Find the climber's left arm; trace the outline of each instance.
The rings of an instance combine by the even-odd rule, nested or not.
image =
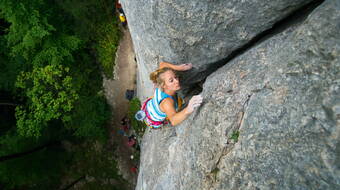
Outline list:
[[[183,71],[190,70],[192,68],[192,64],[190,63],[183,64],[177,65],[167,62],[160,62],[159,67],[159,69],[167,67],[177,71]]]

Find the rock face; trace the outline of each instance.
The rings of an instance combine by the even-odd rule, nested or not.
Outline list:
[[[339,77],[340,65],[340,0],[328,0],[315,9],[305,20],[276,35],[270,37],[236,58],[209,76],[203,86],[204,104],[179,126],[173,127],[166,127],[160,130],[147,130],[143,138],[142,151],[137,190],[165,190],[250,189],[288,189],[340,189],[340,81]],[[139,60],[153,60],[152,55],[165,55],[170,59],[186,60],[178,55],[189,56],[193,49],[179,49],[169,44],[168,48],[160,48],[161,40],[148,52],[152,39],[148,33],[142,38],[138,32],[134,40],[139,56]],[[163,4],[170,4],[180,10],[200,10],[193,5],[185,8],[180,1],[172,4],[168,1],[154,2],[147,6],[153,11],[155,3],[160,10],[151,19],[161,19],[169,11],[162,8]],[[169,18],[163,26],[178,26],[177,19]],[[187,47],[189,38],[182,38],[181,47]],[[197,45],[199,52],[203,42],[193,40],[192,45]],[[191,27],[201,27],[199,18],[197,22],[193,19]],[[162,35],[166,39],[169,32],[165,31],[155,38],[160,40]],[[223,9],[223,19],[229,18],[227,10],[234,9]],[[225,53],[229,47],[220,52],[218,48],[209,53]],[[127,1],[125,5],[132,6],[132,2]],[[223,1],[208,1],[217,4]],[[280,1],[279,5],[288,3]],[[137,31],[136,26],[130,30]],[[253,29],[246,29],[243,31],[253,31]],[[138,5],[146,1],[138,1]],[[135,13],[130,13],[129,19]],[[174,51],[184,51],[178,54]],[[229,26],[224,24],[218,27]],[[267,1],[271,7],[271,1]],[[139,27],[144,26],[140,22]],[[144,47],[144,52],[140,51]]]
[[[121,2],[126,13],[129,27],[131,32],[138,63],[139,72],[138,89],[139,97],[144,98],[151,95],[152,88],[141,88],[145,86],[152,86],[147,75],[158,66],[159,61],[166,61],[176,63],[190,62],[194,64],[194,68],[186,81],[196,82],[206,77],[209,72],[215,68],[216,62],[227,57],[232,52],[246,44],[257,35],[267,29],[272,27],[274,23],[283,18],[295,10],[311,1],[312,0],[253,0],[249,1],[231,0],[209,0],[205,1],[189,0],[122,0]]]

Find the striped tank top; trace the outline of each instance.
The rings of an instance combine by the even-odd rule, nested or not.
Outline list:
[[[177,110],[178,105],[177,104],[177,100],[173,97],[165,93],[158,88],[156,88],[154,92],[154,94],[153,98],[148,101],[146,105],[146,109],[149,116],[152,121],[161,122],[163,122],[167,116],[166,115],[165,113],[161,111],[160,107],[160,103],[166,98],[170,98],[169,97],[173,99],[175,103],[175,109]]]

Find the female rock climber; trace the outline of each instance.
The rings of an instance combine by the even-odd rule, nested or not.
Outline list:
[[[142,110],[144,110],[146,116],[144,119],[145,123],[150,127],[155,129],[159,128],[168,121],[174,126],[180,123],[184,120],[193,112],[195,108],[200,106],[202,102],[202,96],[200,95],[193,96],[190,100],[187,107],[181,110],[180,111],[181,102],[180,102],[176,92],[181,88],[179,80],[176,74],[176,71],[184,71],[188,70],[192,68],[192,63],[187,64],[175,65],[165,62],[161,62],[158,69],[150,74],[150,78],[155,85],[155,88],[153,97],[148,99],[142,106]]]

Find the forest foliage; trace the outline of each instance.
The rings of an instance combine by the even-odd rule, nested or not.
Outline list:
[[[58,1],[50,0],[0,0],[0,143],[0,188],[8,188],[43,189],[52,185],[56,187],[61,185],[61,180],[70,164],[75,164],[76,156],[65,149],[64,142],[71,142],[72,146],[80,148],[85,142],[92,141],[104,143],[107,136],[105,125],[111,114],[108,106],[103,95],[102,82],[102,72],[107,77],[112,77],[115,54],[120,36],[118,22],[114,10],[114,1],[106,0],[62,0]],[[86,175],[86,171],[81,175]]]

